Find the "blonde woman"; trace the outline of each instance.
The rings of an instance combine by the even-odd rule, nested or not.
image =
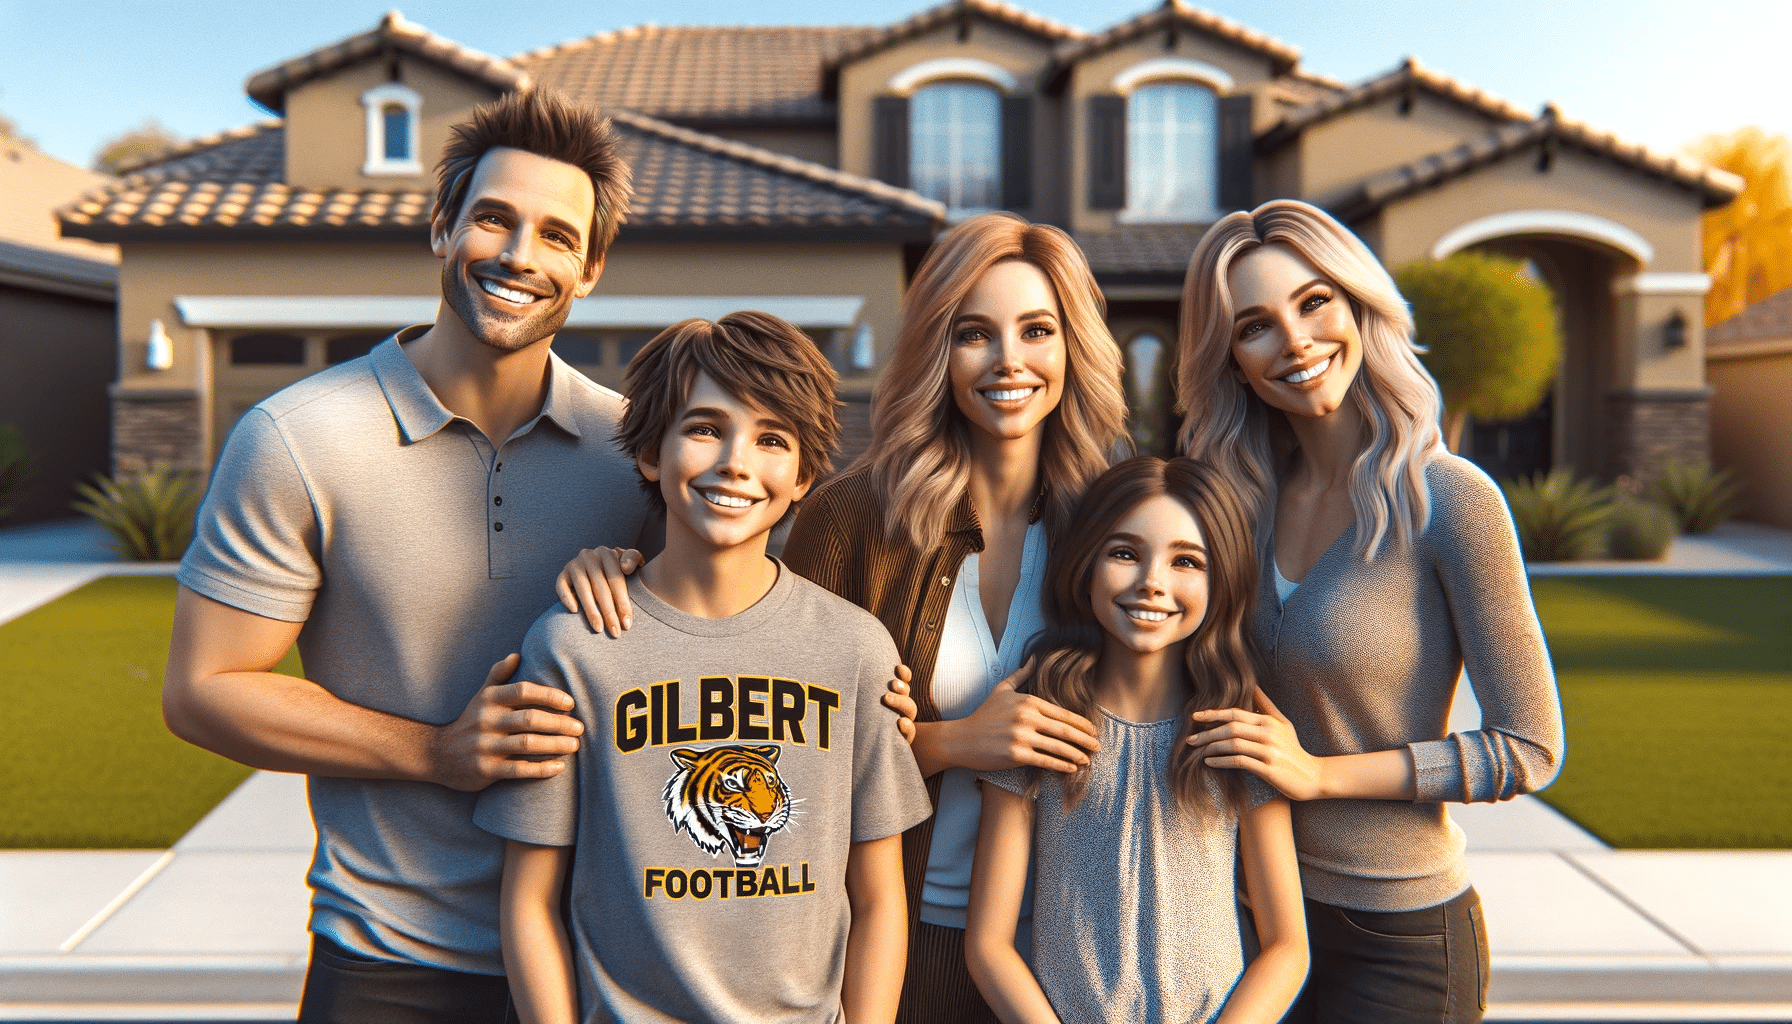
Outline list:
[[[1218,221],[1195,249],[1185,282],[1178,387],[1186,416],[1180,441],[1186,453],[1214,462],[1259,509],[1262,570],[1252,629],[1270,659],[1258,709],[1196,712],[1206,729],[1188,738],[1212,766],[1249,770],[1292,799],[1312,957],[1307,987],[1286,1020],[1336,1022],[1479,1021],[1484,1010],[1489,957],[1479,903],[1466,871],[1463,836],[1445,813],[1444,801],[1497,801],[1546,786],[1559,770],[1564,744],[1557,691],[1507,508],[1493,482],[1440,444],[1438,390],[1415,356],[1409,309],[1375,256],[1349,231],[1312,205],[1282,199]],[[1482,729],[1449,735],[1447,718],[1464,666],[1483,710]]]
[[[1030,766],[1071,773],[1099,748],[1093,722],[1015,688],[1025,648],[1043,626],[1040,601],[1046,557],[1087,484],[1106,469],[1126,433],[1121,356],[1104,323],[1104,300],[1078,246],[1060,230],[1000,212],[972,217],[941,235],[908,288],[895,352],[874,393],[871,448],[856,464],[803,501],[783,553],[790,568],[880,617],[912,672],[912,691],[898,682],[885,701],[912,720],[912,744],[937,813],[903,837],[911,929],[900,1021],[933,1024],[995,1020],[967,972],[962,942],[981,803],[973,772]],[[626,628],[629,609],[621,596],[623,575],[639,564],[638,552],[596,548],[582,553],[561,576],[560,593],[569,610],[582,605],[594,628]]]

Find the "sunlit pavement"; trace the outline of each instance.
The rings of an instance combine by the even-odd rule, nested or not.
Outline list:
[[[169,851],[0,851],[0,1021],[257,1021],[293,1019],[305,965],[307,893],[303,880],[313,840],[300,777],[256,773]],[[1484,902],[1493,960],[1488,1020],[1536,1022],[1792,1022],[1792,851],[1614,851],[1531,796],[1498,805],[1451,806],[1467,837],[1471,873]],[[65,527],[0,531],[0,622],[113,571],[90,529]],[[1792,534],[1737,523],[1691,545],[1683,538],[1668,561],[1628,571],[1792,573]],[[1453,713],[1452,729],[1474,728],[1480,712],[1467,694]]]

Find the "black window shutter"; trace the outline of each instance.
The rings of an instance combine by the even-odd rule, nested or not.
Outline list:
[[[874,99],[873,154],[874,177],[895,186],[906,188],[910,183],[909,124],[909,98],[901,96],[881,96]]]
[[[1001,163],[1003,206],[1008,209],[1026,209],[1032,206],[1033,128],[1032,123],[1032,96],[1003,96],[1001,108]]]
[[[1218,199],[1222,212],[1251,209],[1253,203],[1253,157],[1252,94],[1244,93],[1219,98]]]
[[[1088,132],[1089,207],[1097,210],[1120,209],[1125,206],[1126,160],[1125,144],[1126,122],[1126,98],[1118,95],[1095,95],[1088,98]]]

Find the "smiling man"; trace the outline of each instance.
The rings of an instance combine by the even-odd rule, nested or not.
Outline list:
[[[635,546],[647,511],[633,465],[611,442],[624,403],[551,356],[549,346],[575,300],[593,290],[628,202],[628,172],[601,117],[536,93],[506,96],[453,128],[439,171],[430,242],[442,264],[442,301],[435,323],[405,329],[364,357],[317,374],[269,398],[242,417],[220,457],[193,545],[183,561],[163,707],[170,729],[189,741],[258,768],[306,773],[319,842],[311,871],[313,953],[301,1009],[301,1021],[504,1021],[509,1008],[497,927],[502,842],[472,824],[474,793],[498,779],[551,776],[561,763],[537,758],[576,750],[581,729],[563,692],[510,678],[521,636],[552,596],[554,573],[581,546]],[[308,679],[271,673],[296,639]]]

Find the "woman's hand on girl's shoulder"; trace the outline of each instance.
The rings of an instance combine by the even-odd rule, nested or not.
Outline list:
[[[635,549],[600,547],[581,550],[562,570],[556,580],[555,591],[567,612],[583,612],[593,632],[607,632],[612,638],[632,627],[632,607],[627,595],[627,577],[645,564],[641,553]]]
[[[952,741],[947,752],[950,763],[978,770],[1002,770],[1024,765],[1071,773],[1090,762],[1090,756],[1101,749],[1095,725],[1081,715],[1031,694],[1018,693],[1017,686],[1032,674],[1032,660],[1001,682],[970,716],[948,723],[952,728]]]
[[[1193,712],[1196,730],[1209,725],[1204,731],[1197,731],[1186,740],[1211,767],[1250,770],[1291,800],[1310,800],[1324,797],[1324,760],[1306,752],[1290,722],[1261,690],[1254,695],[1259,714],[1234,707]]]
[[[882,699],[884,705],[899,716],[898,728],[906,742],[913,744],[915,736],[915,722],[918,715],[918,706],[911,694],[912,672],[905,664],[898,664],[895,669],[894,677],[888,685],[888,691]]]

